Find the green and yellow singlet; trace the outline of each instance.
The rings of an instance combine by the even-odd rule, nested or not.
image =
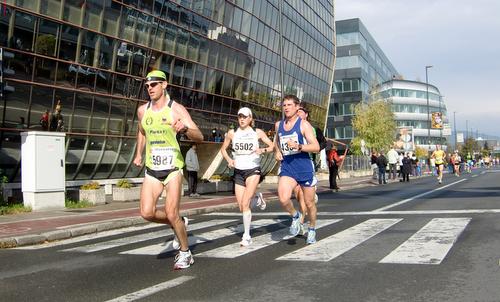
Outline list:
[[[159,171],[176,169],[182,169],[184,166],[184,162],[176,136],[176,132],[172,127],[173,120],[171,107],[165,105],[161,110],[156,112],[152,110],[152,109],[149,103],[142,119],[141,124],[145,132],[146,140],[146,151],[145,166],[152,170]]]

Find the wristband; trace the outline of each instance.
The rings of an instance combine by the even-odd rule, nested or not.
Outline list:
[[[298,147],[298,151],[302,151],[302,144],[299,144]]]

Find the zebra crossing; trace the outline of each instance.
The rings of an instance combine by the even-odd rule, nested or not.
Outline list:
[[[422,227],[401,235],[397,230],[393,230],[395,225],[405,224],[405,220],[411,221],[411,218],[368,218],[361,221],[353,220],[344,217],[335,219],[321,219],[317,221],[318,237],[318,242],[312,245],[305,245],[305,239],[300,237],[296,238],[295,250],[286,252],[273,260],[280,261],[330,262],[356,248],[364,248],[364,243],[370,240],[376,240],[386,234],[399,234],[398,246],[388,248],[389,253],[377,262],[383,264],[441,264],[470,222],[472,218],[426,218]],[[228,217],[224,219],[213,219],[190,224],[188,229],[190,246],[199,245],[203,247],[200,251],[195,253],[195,257],[232,259],[244,256],[286,241],[291,239],[288,234],[289,218],[256,218],[252,223],[252,237],[253,243],[247,247],[240,247],[239,243],[243,228],[240,217]],[[140,234],[121,234],[120,238],[100,236],[100,242],[88,243],[84,241],[67,243],[79,246],[66,248],[63,241],[57,246],[58,252],[91,253],[117,249],[116,253],[124,255],[159,255],[174,251],[171,242],[174,233],[168,229],[152,230],[145,228],[146,233]],[[322,229],[332,226],[336,229],[342,229],[324,237]],[[339,228],[332,225],[344,222]],[[225,242],[221,247],[219,240]],[[137,248],[137,244],[143,245]],[[49,248],[43,246],[37,248]],[[168,237],[168,241],[163,240]],[[133,248],[128,247],[133,244]]]

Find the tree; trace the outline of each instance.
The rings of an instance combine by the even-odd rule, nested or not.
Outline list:
[[[392,146],[395,138],[396,128],[395,118],[389,103],[383,100],[378,100],[367,103],[360,103],[356,105],[354,111],[355,115],[352,121],[353,128],[357,134],[351,144],[351,149],[354,154],[362,154],[361,149],[361,140],[364,140],[366,149],[374,149],[378,150]]]
[[[426,158],[428,157],[428,153],[427,149],[420,147],[416,147],[415,152],[416,157],[419,158]]]
[[[461,154],[466,155],[467,153],[474,154],[474,151],[478,151],[479,149],[479,147],[476,140],[474,138],[470,137],[466,139],[461,149]]]

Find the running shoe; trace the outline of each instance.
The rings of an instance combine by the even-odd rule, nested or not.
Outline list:
[[[316,231],[314,229],[310,229],[309,228],[307,237],[306,242],[308,244],[312,244],[316,243]]]
[[[305,228],[303,223],[301,223],[300,226],[299,235],[300,235],[304,236],[307,232],[306,233],[306,228]]]
[[[291,225],[289,229],[289,234],[294,237],[298,235],[300,231],[301,223],[300,223],[302,215],[299,211],[298,214],[299,214],[297,218],[293,217],[292,216],[292,221]]]
[[[255,199],[256,197],[256,206],[261,210],[265,210],[265,209],[267,205],[263,197],[262,193],[258,192],[260,193],[257,193]]]
[[[174,240],[173,238],[172,245],[173,249],[178,250],[180,249],[180,244],[176,235],[174,235]],[[186,231],[187,233],[187,228],[189,221],[187,217],[182,217],[183,220],[185,225]]]
[[[194,263],[194,259],[192,255],[190,250],[189,250],[185,252],[181,251],[175,256],[174,265],[174,270],[184,269],[189,267]]]
[[[241,241],[240,244],[241,247],[245,247],[249,246],[252,242],[252,240],[250,236],[243,236]]]

